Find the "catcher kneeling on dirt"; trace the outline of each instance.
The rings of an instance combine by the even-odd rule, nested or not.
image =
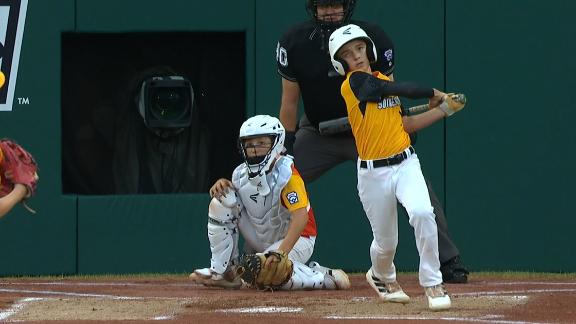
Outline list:
[[[210,190],[211,199],[208,215],[208,235],[212,255],[210,268],[196,269],[190,276],[193,281],[208,286],[236,289],[242,287],[242,281],[250,287],[275,290],[348,289],[350,284],[347,274],[340,269],[332,269],[321,266],[316,262],[305,265],[313,253],[317,232],[314,216],[309,202],[303,181],[294,166],[292,157],[280,154],[284,151],[285,130],[277,118],[266,115],[258,115],[246,120],[240,128],[239,146],[244,162],[234,170],[231,181],[227,179],[219,179]],[[245,255],[240,259],[238,244],[239,232],[245,241]]]

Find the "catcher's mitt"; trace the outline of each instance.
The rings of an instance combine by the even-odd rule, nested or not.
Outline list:
[[[37,173],[38,169],[37,163],[31,154],[11,139],[0,139],[0,157],[0,169],[2,173],[0,176],[0,198],[10,193],[13,189],[15,184],[21,184],[25,186],[28,192],[26,198],[30,197],[35,193],[37,185],[38,177]],[[30,211],[35,212],[31,210],[26,206]]]
[[[273,290],[278,289],[290,280],[293,270],[293,264],[285,252],[279,251],[270,251],[270,252],[245,255],[241,261],[241,267],[239,271],[242,275],[242,279],[251,286],[263,290]],[[265,267],[266,261],[269,257],[274,258],[269,267]]]

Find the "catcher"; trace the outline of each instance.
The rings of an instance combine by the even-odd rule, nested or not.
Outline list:
[[[25,200],[33,195],[36,189],[37,182],[39,178],[37,172],[37,165],[32,155],[14,141],[7,139],[0,139],[0,218],[7,214],[17,203]],[[24,204],[29,211],[36,213],[34,211]]]
[[[312,261],[308,267],[306,263],[313,253],[317,231],[314,217],[302,179],[294,167],[292,157],[280,154],[284,151],[285,130],[277,118],[266,115],[258,115],[246,120],[240,128],[239,146],[244,162],[234,170],[231,181],[227,179],[219,179],[210,190],[211,200],[208,213],[208,236],[212,255],[210,268],[196,269],[190,276],[193,281],[208,286],[237,289],[242,286],[242,279],[247,286],[265,290],[346,289],[350,287],[348,276],[340,269],[329,269]],[[245,255],[239,259],[238,238],[241,233],[245,243]]]

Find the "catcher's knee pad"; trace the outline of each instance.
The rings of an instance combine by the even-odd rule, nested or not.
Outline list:
[[[326,287],[325,284],[325,276],[323,273],[314,270],[304,264],[297,262],[293,261],[293,272],[292,276],[288,282],[282,287],[282,290],[305,290],[328,289],[334,289],[336,288]]]
[[[234,215],[232,209],[225,207],[216,199],[212,199],[209,209],[208,227],[208,236],[210,243],[210,247],[212,255],[211,262],[211,269],[222,275],[231,264],[233,260],[238,257],[238,252],[237,248],[238,242],[238,233]]]

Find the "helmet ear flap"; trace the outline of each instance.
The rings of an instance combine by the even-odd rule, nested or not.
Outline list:
[[[243,158],[244,156],[244,149],[242,143],[242,139],[240,138],[238,138],[237,143],[237,148],[239,153]]]
[[[366,49],[366,53],[370,63],[375,63],[377,60],[377,52],[375,47],[373,43],[370,39],[366,39],[367,48]]]
[[[345,71],[345,72],[349,70],[349,67],[345,60],[344,60],[340,58],[336,57],[336,61],[340,63],[342,67],[343,71]]]

